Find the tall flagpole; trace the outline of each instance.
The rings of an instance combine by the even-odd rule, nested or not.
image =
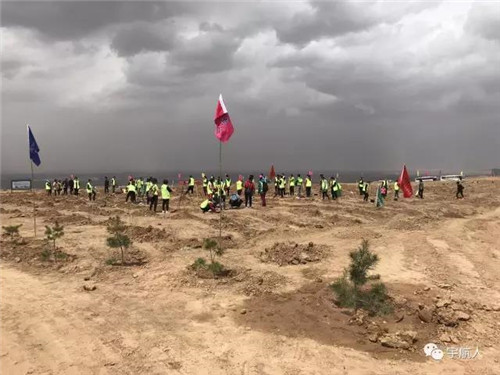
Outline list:
[[[34,185],[34,177],[33,162],[31,159],[31,177],[32,175],[31,184],[31,189],[33,197],[33,211],[34,229],[34,235],[36,239],[36,199]]]
[[[220,190],[219,191],[219,203],[220,207],[219,218],[219,250],[222,250],[222,195]],[[222,185],[222,142],[223,141],[219,140],[219,172],[220,182]],[[220,185],[219,184],[219,189],[220,189]]]

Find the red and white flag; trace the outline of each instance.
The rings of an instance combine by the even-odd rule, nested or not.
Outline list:
[[[402,190],[404,198],[409,198],[413,196],[413,191],[410,178],[407,169],[405,164],[399,178],[398,179],[398,184]]]
[[[216,109],[215,114],[214,120],[215,124],[215,135],[217,139],[224,143],[228,141],[232,135],[234,131],[234,129],[229,115],[223,100],[222,95],[220,95],[219,98]]]

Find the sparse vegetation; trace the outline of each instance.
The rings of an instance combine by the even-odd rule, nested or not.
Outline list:
[[[57,255],[57,251],[56,240],[64,236],[64,226],[59,225],[58,221],[56,219],[55,224],[53,227],[49,226],[45,226],[46,230],[45,231],[46,238],[48,242],[52,242],[53,247],[52,252],[52,253],[54,257],[54,261],[61,257]],[[42,252],[42,254],[42,260],[44,257]]]
[[[19,228],[23,225],[21,224],[17,224],[19,225],[2,226],[3,232],[4,230],[3,235],[9,238],[9,241],[12,243],[17,244],[19,239],[20,239]]]
[[[351,263],[344,271],[343,276],[336,280],[331,287],[337,298],[337,304],[342,307],[347,307],[357,309],[361,308],[367,311],[372,315],[383,315],[391,312],[392,308],[389,299],[385,285],[380,282],[372,283],[367,285],[367,283],[372,277],[368,276],[368,271],[374,268],[379,260],[378,256],[369,250],[369,244],[368,240],[363,240],[359,248],[350,253]]]
[[[125,251],[129,248],[132,243],[130,239],[125,233],[127,227],[120,217],[116,216],[109,219],[107,226],[107,231],[113,236],[107,237],[107,245],[111,248],[119,248],[121,252],[121,264],[125,266]],[[116,264],[114,263],[107,263],[111,260],[109,259],[105,262],[108,264]]]
[[[224,265],[216,261],[216,257],[222,256],[223,252],[222,248],[219,245],[214,239],[208,238],[203,241],[203,248],[209,251],[210,257],[210,264],[204,258],[200,258],[196,259],[194,263],[190,267],[197,272],[207,270],[211,272],[214,277],[227,275],[228,270],[224,266]]]

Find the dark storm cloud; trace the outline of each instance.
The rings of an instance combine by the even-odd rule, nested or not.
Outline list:
[[[118,32],[112,40],[111,47],[121,56],[131,56],[146,51],[166,51],[173,47],[176,37],[174,27],[166,28],[155,28],[147,24],[141,24],[130,27],[126,27]]]
[[[41,171],[102,171],[213,169],[218,157],[217,143],[213,135],[213,113],[218,95],[222,92],[236,128],[233,140],[224,146],[225,169],[266,171],[273,162],[279,170],[398,169],[404,161],[414,169],[480,169],[499,165],[500,55],[495,24],[497,8],[478,4],[427,2],[288,2],[252,3],[210,2],[183,3],[171,2],[3,3],[2,22],[3,46],[2,57],[2,170],[26,170],[25,123],[31,123],[43,152]]]
[[[49,38],[59,40],[70,40],[82,37],[114,23],[125,23],[135,21],[148,21],[152,22],[166,18],[174,14],[182,14],[183,4],[175,2],[126,1],[3,1],[2,6],[1,24],[6,27],[13,27],[17,26],[36,30]]]

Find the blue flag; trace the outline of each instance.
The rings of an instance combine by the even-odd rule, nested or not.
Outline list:
[[[29,150],[30,158],[35,165],[38,166],[42,163],[41,162],[38,152],[39,153],[40,150],[31,130],[29,126],[28,126],[29,146]]]

